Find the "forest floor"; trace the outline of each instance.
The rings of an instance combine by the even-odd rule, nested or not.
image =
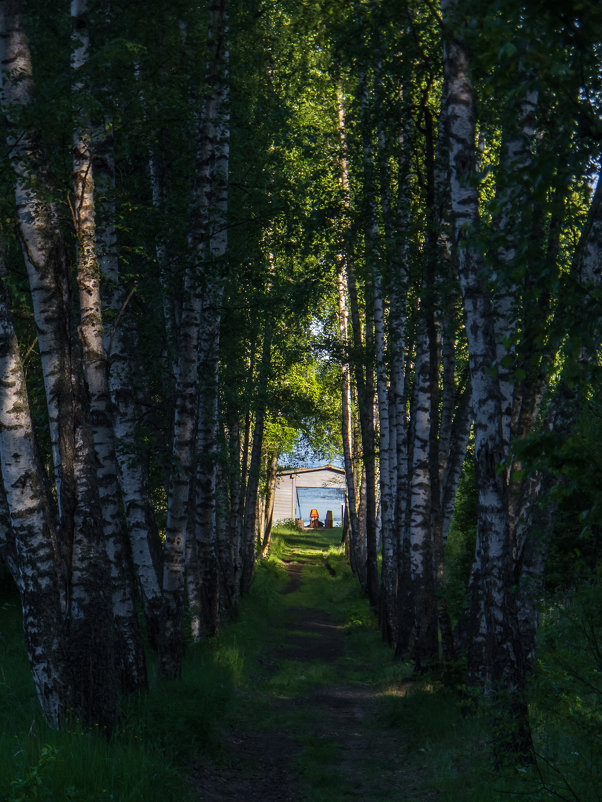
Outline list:
[[[369,802],[425,802],[442,798],[428,783],[428,760],[402,759],[413,747],[413,732],[392,725],[383,712],[382,675],[378,672],[371,682],[371,666],[366,663],[365,649],[347,634],[343,612],[332,608],[323,592],[324,605],[313,606],[321,597],[310,585],[337,581],[336,572],[326,558],[314,559],[286,563],[288,582],[273,603],[282,605],[283,615],[280,624],[254,656],[259,668],[254,686],[237,688],[236,714],[220,732],[220,747],[216,755],[200,759],[194,771],[194,784],[201,800],[212,802],[235,800],[250,802],[328,802],[352,798]],[[395,692],[404,694],[403,684]]]
[[[353,798],[367,802],[552,802],[559,799],[577,802],[601,802],[600,776],[600,660],[600,582],[586,586],[567,616],[550,619],[548,639],[555,651],[540,654],[541,667],[531,690],[531,720],[539,758],[535,766],[493,767],[489,707],[466,693],[462,663],[439,667],[419,677],[383,643],[376,618],[349,567],[341,547],[341,530],[299,532],[285,527],[276,532],[270,559],[259,561],[252,586],[240,602],[238,617],[225,623],[218,636],[188,646],[180,680],[159,679],[155,662],[149,654],[149,691],[123,698],[120,723],[109,739],[100,729],[85,729],[75,720],[56,732],[43,721],[27,661],[17,592],[0,572],[0,802],[232,802],[336,802]]]

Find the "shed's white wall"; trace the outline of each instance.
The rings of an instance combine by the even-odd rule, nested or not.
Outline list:
[[[295,502],[296,500],[294,478],[288,475],[278,476],[275,493],[273,519],[275,523],[295,518]]]

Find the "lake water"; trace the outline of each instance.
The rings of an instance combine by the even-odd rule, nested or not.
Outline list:
[[[333,517],[333,526],[342,526],[342,508],[345,502],[345,490],[341,488],[309,488],[297,487],[297,517],[302,518],[307,525],[309,525],[310,517],[310,513],[313,508],[317,509],[320,521],[324,522],[328,510],[332,511]]]

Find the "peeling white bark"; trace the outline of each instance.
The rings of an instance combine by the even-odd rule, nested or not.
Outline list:
[[[367,577],[364,539],[359,517],[360,497],[356,467],[354,463],[354,442],[351,365],[349,357],[350,351],[347,258],[345,243],[342,241],[337,276],[339,337],[342,351],[342,437],[347,490],[347,506],[349,518],[348,544],[350,563],[353,570],[363,588],[367,590]],[[337,86],[337,107],[340,147],[340,178],[345,216],[345,231],[349,230],[350,223],[351,203],[349,175],[349,162],[347,146],[345,113],[342,88]]]
[[[122,525],[110,393],[108,380],[100,286],[102,255],[110,255],[100,247],[96,223],[95,159],[101,150],[105,151],[105,158],[109,159],[106,127],[93,128],[85,109],[88,94],[86,82],[81,76],[89,61],[88,0],[72,0],[71,7],[73,38],[72,68],[76,106],[74,110],[75,127],[73,149],[73,219],[77,241],[77,279],[79,294],[81,323],[79,329],[84,365],[84,372],[90,400],[91,432],[98,464],[97,485],[102,514],[104,537],[111,579],[113,612],[116,635],[116,649],[123,689],[130,692],[147,686],[143,645],[133,598],[133,589],[126,558]],[[109,224],[101,232],[106,237],[110,236]]]
[[[505,471],[500,469],[507,455],[502,424],[502,395],[497,378],[492,369],[496,356],[494,317],[487,288],[482,281],[482,257],[473,238],[479,227],[477,186],[474,180],[475,160],[475,126],[467,49],[460,40],[448,36],[444,43],[444,64],[448,93],[447,97],[451,192],[460,276],[465,313],[471,375],[479,505],[476,553],[471,584],[471,638],[468,657],[469,677],[490,692],[504,691],[515,718],[512,725],[516,749],[527,754],[531,746],[524,698],[525,668],[519,634],[513,583],[512,547]],[[441,0],[444,24],[449,25],[456,9],[456,0]]]
[[[116,687],[112,649],[110,602],[105,593],[108,580],[95,466],[95,457],[89,427],[89,411],[77,349],[72,348],[71,309],[69,291],[70,277],[58,218],[38,133],[17,130],[11,125],[9,141],[16,180],[15,191],[19,228],[32,296],[45,385],[59,512],[56,543],[61,565],[66,569],[69,592],[62,627],[52,632],[60,641],[66,663],[66,696],[62,702],[88,723],[93,721],[111,727],[116,716]],[[23,8],[20,0],[6,0],[0,5],[3,82],[3,102],[9,116],[14,107],[28,107],[32,101],[33,86],[28,42],[23,26]]]
[[[527,173],[532,157],[533,138],[535,133],[534,118],[538,100],[538,91],[530,90],[522,100],[518,119],[510,123],[512,130],[504,133],[502,162],[500,168],[502,174],[501,189],[498,185],[497,204],[502,209],[495,227],[504,237],[504,241],[496,253],[498,273],[493,282],[495,290],[493,305],[495,314],[494,322],[496,338],[496,368],[501,395],[502,435],[504,447],[508,452],[513,435],[512,426],[515,407],[519,400],[515,397],[518,388],[513,376],[516,366],[516,342],[519,336],[520,320],[520,287],[512,275],[516,269],[517,243],[527,241],[529,237],[528,227],[532,224],[528,200],[524,191],[517,191],[516,186],[521,187],[521,175]],[[509,480],[511,470],[509,466],[507,474]]]
[[[64,576],[61,572],[59,558],[55,550],[49,506],[45,497],[44,482],[37,454],[20,354],[2,288],[0,292],[0,461],[13,542],[9,563],[21,596],[23,611],[23,624],[28,655],[38,698],[47,722],[55,728],[59,728],[66,711],[66,685],[63,646],[61,638],[64,610]]]

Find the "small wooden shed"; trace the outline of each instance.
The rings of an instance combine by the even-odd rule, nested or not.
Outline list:
[[[277,475],[273,519],[275,523],[287,520],[309,519],[309,511],[312,507],[318,509],[320,517],[323,521],[328,510],[332,510],[335,523],[341,521],[341,509],[345,503],[346,486],[344,469],[330,465],[309,468],[299,468],[292,470],[279,471]]]

